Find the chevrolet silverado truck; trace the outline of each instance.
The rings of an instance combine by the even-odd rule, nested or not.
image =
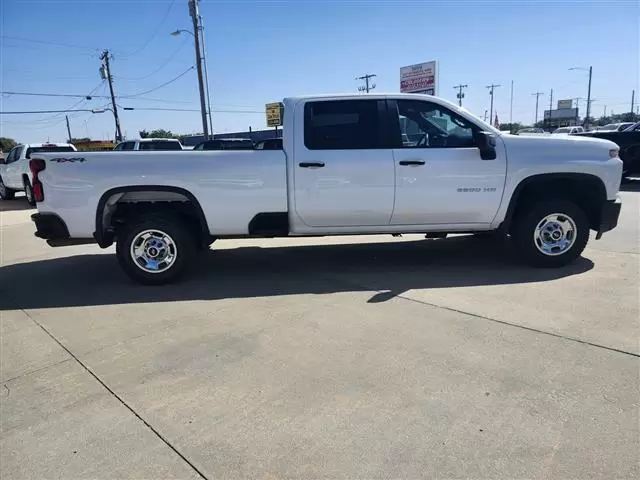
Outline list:
[[[32,216],[38,235],[54,247],[94,242],[104,249],[116,243],[116,256],[123,270],[134,280],[148,284],[162,284],[174,281],[187,270],[198,250],[206,249],[215,240],[228,238],[421,233],[433,237],[453,233],[493,233],[507,237],[523,260],[536,267],[561,267],[578,257],[587,244],[590,229],[597,232],[597,238],[616,226],[621,206],[618,194],[622,169],[617,146],[610,141],[572,136],[524,137],[504,134],[454,104],[435,97],[413,94],[354,96],[349,95],[288,98],[283,101],[283,150],[77,153],[72,155],[38,154],[30,163],[38,212]]]
[[[601,130],[590,132],[580,133],[579,136],[584,137],[598,138],[608,140],[617,144],[620,149],[620,157],[623,163],[623,177],[640,175],[640,122],[628,126],[625,130]]]
[[[30,178],[29,161],[33,153],[49,152],[56,153],[67,152],[75,152],[76,149],[74,145],[67,143],[41,143],[37,144],[21,144],[16,146],[7,154],[6,158],[0,160],[0,199],[5,200],[13,200],[17,191],[24,191],[27,200],[30,205],[35,206],[35,202]]]

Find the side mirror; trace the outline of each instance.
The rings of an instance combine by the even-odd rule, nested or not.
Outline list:
[[[485,131],[481,131],[476,134],[475,139],[477,145],[480,151],[480,155],[482,160],[493,160],[497,158],[496,148],[496,144],[497,144],[495,135],[493,133]]]
[[[0,164],[5,164],[6,162],[5,163],[5,159],[4,157],[0,157]]]

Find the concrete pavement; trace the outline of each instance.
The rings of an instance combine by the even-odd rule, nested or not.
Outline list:
[[[190,278],[181,284],[157,288],[134,285],[121,274],[111,253],[87,246],[52,250],[33,237],[27,211],[2,211],[0,294],[2,329],[0,471],[2,478],[219,478],[289,477],[340,478],[436,477],[507,478],[638,478],[640,445],[639,412],[640,369],[638,191],[625,192],[621,227],[590,245],[576,264],[560,270],[533,270],[517,265],[488,242],[466,237],[429,241],[408,238],[371,237],[218,242]]]

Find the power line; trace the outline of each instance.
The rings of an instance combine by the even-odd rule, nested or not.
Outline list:
[[[161,65],[150,73],[141,77],[130,78],[124,77],[118,77],[119,80],[123,80],[134,81],[142,80],[148,78],[152,76],[158,72],[171,62],[173,59],[180,51],[186,44],[190,40],[187,36],[177,49],[173,52],[171,56],[166,59]]]
[[[157,90],[176,81],[180,78],[185,75],[190,71],[194,69],[194,66],[192,66],[174,78],[158,86],[148,90],[134,94],[128,95],[122,95],[118,98],[132,98],[147,94]]]
[[[54,42],[46,40],[31,39],[27,38],[3,35],[0,38],[11,40],[42,44],[49,45],[80,49],[85,50],[101,50],[97,47],[91,47],[84,45],[71,44],[67,43],[58,42]]]
[[[123,55],[123,58],[131,57],[139,53],[146,48],[149,43],[155,38],[159,30],[162,26],[166,20],[176,0],[171,0],[171,1],[162,19],[156,28],[148,39],[144,42],[142,46],[133,52]]]

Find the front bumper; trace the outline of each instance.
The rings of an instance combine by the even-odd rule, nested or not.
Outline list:
[[[601,239],[602,234],[613,229],[617,226],[621,208],[621,200],[619,196],[615,200],[607,201],[602,205],[600,213],[600,223],[598,227],[596,239]]]

